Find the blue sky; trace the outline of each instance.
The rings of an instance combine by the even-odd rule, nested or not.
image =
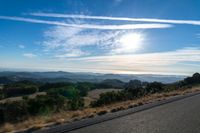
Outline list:
[[[189,75],[200,70],[200,1],[198,0],[168,0],[163,1],[157,0],[65,0],[60,0],[56,2],[51,0],[1,0],[0,5],[0,59],[1,61],[0,68],[41,71],[42,70],[56,70],[79,72],[121,73],[168,74],[176,74]]]

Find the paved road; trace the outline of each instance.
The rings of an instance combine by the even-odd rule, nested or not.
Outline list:
[[[181,100],[166,104],[146,110],[122,117],[104,122],[86,127],[75,130],[70,132],[71,133],[200,133],[200,95],[197,95],[192,97],[186,98]]]

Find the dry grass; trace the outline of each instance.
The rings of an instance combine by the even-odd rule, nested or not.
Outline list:
[[[7,123],[0,127],[0,132],[7,132],[26,129],[39,129],[46,126],[52,126],[50,125],[60,124],[77,120],[94,117],[99,114],[104,114],[110,112],[114,112],[130,108],[149,103],[160,100],[168,99],[175,96],[180,95],[186,95],[184,94],[200,91],[200,87],[198,86],[196,87],[191,88],[193,89],[178,90],[170,92],[151,94],[153,95],[148,95],[144,97],[138,99],[115,103],[110,105],[108,105],[101,107],[93,108],[89,108],[89,107],[82,110],[72,111],[65,111],[57,113],[56,114],[44,117],[34,117],[27,120],[23,122],[14,124]]]
[[[23,96],[19,96],[17,97],[13,97],[7,98],[0,100],[0,103],[4,103],[8,101],[17,101],[22,100]],[[34,98],[39,95],[46,95],[46,92],[38,92],[30,95],[26,95],[30,98]]]
[[[84,105],[85,107],[89,107],[90,103],[95,100],[89,97],[84,97]]]
[[[14,126],[13,125],[9,123],[5,123],[0,131],[0,132],[4,133],[2,132],[12,132],[14,130]],[[2,130],[2,131],[1,132],[1,130]]]

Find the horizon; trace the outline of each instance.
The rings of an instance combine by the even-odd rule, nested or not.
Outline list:
[[[164,1],[154,0],[143,1],[137,0],[98,0],[94,3],[90,0],[62,0],[58,3],[46,0],[42,1],[36,0],[27,2],[26,0],[17,1],[3,0],[0,6],[0,61],[1,59],[0,69],[7,69],[13,71],[18,70],[29,71],[56,71],[90,73],[117,74],[141,74],[164,75],[182,75],[187,76],[200,71],[200,22],[199,13],[200,1],[196,0],[189,1],[183,0],[182,2],[173,0]]]
[[[161,74],[163,73],[159,74],[161,73],[113,73],[97,72],[89,72],[73,71],[64,71],[60,70],[62,71],[58,70],[41,70],[31,69],[33,70],[29,69],[20,68],[14,69],[15,68],[8,69],[4,68],[0,68],[0,73],[3,72],[9,72],[24,73],[22,72],[27,73],[46,73],[50,72],[55,73],[59,72],[68,73],[72,73],[77,74],[75,73],[84,74],[91,74],[106,75],[145,75],[160,76],[179,76],[183,77],[192,76],[193,74],[192,75],[176,74],[167,74],[169,73],[163,74],[165,73]],[[198,73],[197,71],[196,73]]]

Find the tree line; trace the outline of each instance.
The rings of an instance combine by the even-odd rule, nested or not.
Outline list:
[[[195,73],[192,77],[188,77],[184,79],[184,80],[169,84],[165,84],[158,82],[146,83],[148,82],[142,82],[138,80],[134,80],[129,82],[126,86],[124,90],[116,92],[114,91],[101,94],[98,100],[92,102],[91,105],[93,107],[97,107],[101,106],[106,105],[117,102],[122,101],[130,100],[142,97],[146,95],[151,94],[163,92],[167,92],[175,90],[187,88],[191,88],[194,85],[200,84],[200,75],[199,73]]]

